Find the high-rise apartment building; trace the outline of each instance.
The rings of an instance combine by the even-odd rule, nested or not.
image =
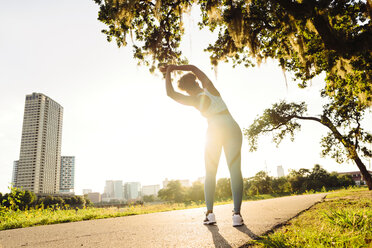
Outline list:
[[[83,189],[82,192],[83,190],[83,195],[85,195],[93,192],[92,189]]]
[[[62,106],[50,98],[40,93],[33,93],[26,96],[21,143],[20,156],[18,166],[17,180],[15,186],[22,187],[35,193],[53,194],[59,193],[60,183],[61,146],[62,128],[63,110]]]
[[[142,196],[152,195],[157,196],[160,189],[160,185],[145,185],[147,186],[142,186]]]
[[[87,198],[93,203],[97,203],[101,202],[101,194],[98,192],[90,192],[87,194]]]
[[[141,186],[140,182],[128,182],[124,184],[124,196],[125,200],[135,200],[140,198],[141,196]]]
[[[278,166],[277,167],[277,172],[278,178],[283,177],[285,176],[283,167],[280,165]]]
[[[105,195],[105,198],[114,200],[112,199],[118,200],[123,200],[124,195],[123,192],[123,182],[120,180],[107,180],[106,183],[104,191]]]
[[[13,162],[13,166],[12,181],[12,186],[15,186],[17,181],[18,167],[19,160],[18,162],[18,160]]]
[[[74,191],[74,185],[75,165],[75,157],[73,156],[62,156],[61,159],[60,179],[60,193],[73,193]]]

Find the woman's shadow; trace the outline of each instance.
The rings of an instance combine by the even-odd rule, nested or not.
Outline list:
[[[215,247],[231,248],[232,247],[224,237],[219,233],[219,229],[217,225],[206,225],[208,229],[212,234],[212,236]],[[244,225],[243,226],[235,227],[238,230],[246,234],[252,239],[258,239],[259,237],[255,234],[248,228]]]
[[[212,236],[215,247],[221,247],[226,248],[224,247],[230,248],[232,247],[223,236],[219,233],[219,229],[217,225],[206,225],[208,229],[212,234]]]

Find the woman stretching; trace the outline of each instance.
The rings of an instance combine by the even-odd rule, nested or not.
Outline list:
[[[233,226],[240,226],[244,224],[240,211],[242,201],[243,185],[241,170],[241,156],[242,134],[240,128],[229,112],[219,93],[207,76],[199,69],[195,66],[191,65],[166,65],[160,68],[161,72],[165,73],[166,87],[167,95],[176,101],[182,104],[192,106],[199,110],[203,116],[207,118],[208,122],[207,139],[205,151],[205,165],[206,169],[205,184],[205,199],[207,207],[207,213],[203,224],[215,224],[216,220],[213,211],[213,206],[216,183],[216,174],[222,148],[223,146],[230,173],[233,198],[234,203]],[[175,70],[188,71],[192,72],[181,77],[178,83],[178,88],[186,92],[188,96],[174,91],[171,80],[171,72]],[[196,78],[202,83],[202,89],[196,81]]]

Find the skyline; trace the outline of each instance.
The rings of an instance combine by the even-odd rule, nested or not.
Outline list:
[[[34,92],[45,94],[64,106],[64,125],[62,133],[62,154],[75,156],[77,160],[75,192],[79,193],[83,188],[102,189],[106,180],[140,181],[145,184],[159,184],[164,178],[193,180],[204,175],[204,165],[203,152],[206,122],[194,109],[178,105],[166,96],[164,82],[160,75],[151,75],[146,67],[139,67],[132,58],[131,47],[117,49],[116,43],[108,43],[100,30],[105,27],[97,21],[98,8],[93,1],[76,3],[70,0],[63,3],[55,4],[45,1],[14,3],[4,3],[0,12],[0,34],[7,39],[0,40],[0,68],[4,68],[0,76],[0,90],[5,93],[0,100],[0,192],[5,192],[11,180],[13,161],[18,160],[19,156],[25,95]],[[322,100],[318,92],[324,86],[323,76],[315,78],[309,88],[299,89],[288,73],[288,90],[281,70],[273,60],[254,68],[232,68],[232,64],[220,64],[217,73],[210,69],[208,54],[201,51],[209,43],[207,38],[198,36],[193,31],[186,33],[191,39],[181,47],[191,62],[206,72],[221,93],[232,114],[242,128],[247,128],[261,111],[281,99],[292,101],[308,101],[310,114],[320,114]],[[249,177],[266,167],[274,174],[277,165],[282,165],[287,173],[287,169],[311,168],[317,163],[330,171],[342,171],[359,170],[353,165],[339,165],[331,159],[320,158],[319,142],[326,129],[314,123],[305,123],[293,143],[286,139],[277,149],[270,139],[262,138],[257,153],[248,153],[247,143],[244,138],[242,152],[242,169],[244,177]],[[222,155],[217,177],[228,177],[228,168]],[[197,24],[193,19],[185,21],[185,27],[195,31]],[[372,122],[370,114],[364,122],[366,128],[372,127]],[[366,165],[370,169],[368,159]]]

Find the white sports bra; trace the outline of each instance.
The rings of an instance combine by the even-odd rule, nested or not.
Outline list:
[[[210,105],[209,105],[208,109],[200,113],[204,116],[207,117],[208,117],[212,116],[221,112],[227,109],[227,107],[222,98],[220,97],[222,96],[215,96],[210,93],[207,89],[204,89],[204,92],[200,93],[199,96],[201,95],[205,95],[209,97],[210,101]],[[202,108],[203,102],[201,101],[200,105],[200,109]]]

